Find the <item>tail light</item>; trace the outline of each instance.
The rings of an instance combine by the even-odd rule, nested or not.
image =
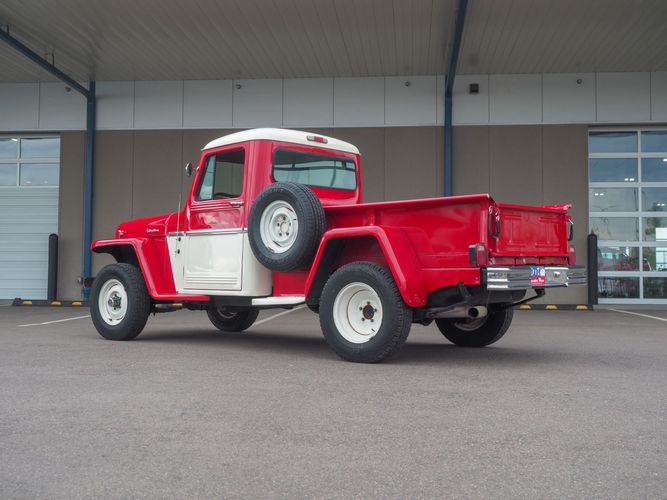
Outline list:
[[[469,256],[469,261],[471,265],[481,267],[488,265],[488,257],[485,245],[481,243],[470,245],[468,250]]]

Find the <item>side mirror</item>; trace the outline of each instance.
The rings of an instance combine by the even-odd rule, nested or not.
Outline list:
[[[185,166],[185,172],[188,177],[191,177],[194,171],[194,167],[192,163],[188,162]]]

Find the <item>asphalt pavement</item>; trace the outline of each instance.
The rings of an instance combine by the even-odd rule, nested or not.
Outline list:
[[[468,350],[448,344],[435,327],[415,326],[399,358],[375,366],[342,362],[324,343],[316,316],[305,309],[270,319],[275,312],[263,312],[257,325],[244,334],[220,334],[208,322],[205,313],[184,311],[151,317],[145,331],[133,342],[108,342],[97,335],[85,309],[12,307],[0,305],[0,498],[476,498],[665,498],[667,489],[667,311],[640,311],[630,314],[606,310],[517,312],[509,333],[496,346]]]

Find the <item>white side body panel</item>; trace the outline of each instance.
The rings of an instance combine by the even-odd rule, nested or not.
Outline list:
[[[175,285],[178,293],[226,296],[242,296],[261,297],[270,296],[272,292],[272,273],[256,260],[250,247],[246,231],[231,232],[227,231],[194,231],[179,235],[169,235],[168,242]]]

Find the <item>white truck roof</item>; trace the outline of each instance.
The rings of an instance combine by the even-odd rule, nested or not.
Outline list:
[[[234,133],[221,137],[210,142],[202,149],[205,150],[222,146],[253,140],[265,140],[278,141],[318,147],[328,149],[342,151],[355,154],[359,154],[358,148],[350,143],[316,133],[295,130],[274,128],[257,128]],[[326,142],[321,142],[307,139],[311,137],[325,138]]]

